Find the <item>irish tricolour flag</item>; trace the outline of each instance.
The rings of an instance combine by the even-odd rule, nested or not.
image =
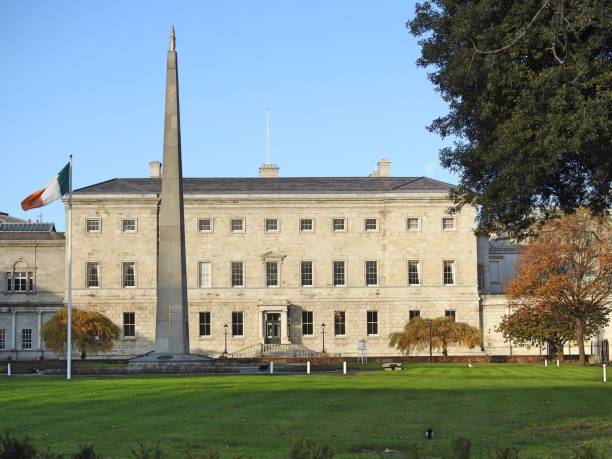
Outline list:
[[[44,206],[60,198],[69,191],[69,187],[70,163],[68,163],[56,176],[52,178],[44,188],[38,190],[27,197],[21,202],[22,209],[27,210]]]

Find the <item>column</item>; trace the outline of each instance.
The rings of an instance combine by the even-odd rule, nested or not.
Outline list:
[[[264,329],[263,318],[265,312],[258,310],[258,314],[259,334],[259,343],[262,344],[264,343],[264,336],[263,327]]]
[[[287,325],[288,324],[287,319],[287,309],[286,307],[281,310],[281,344],[290,344],[289,338],[287,334],[288,330]]]
[[[38,314],[37,335],[38,349],[41,354],[41,358],[43,355],[42,332],[42,318],[43,312],[39,310]]]
[[[12,311],[12,339],[11,344],[12,342],[11,350],[16,350],[16,311]]]

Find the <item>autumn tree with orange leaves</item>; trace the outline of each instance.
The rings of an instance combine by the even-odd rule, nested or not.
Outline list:
[[[610,218],[594,218],[587,209],[579,209],[575,214],[564,216],[543,226],[536,237],[526,246],[518,261],[516,276],[507,284],[507,293],[513,311],[504,317],[498,329],[507,339],[519,344],[549,344],[559,351],[567,341],[576,341],[579,349],[579,364],[585,364],[584,340],[592,338],[608,323],[611,310],[612,280],[612,251]]]

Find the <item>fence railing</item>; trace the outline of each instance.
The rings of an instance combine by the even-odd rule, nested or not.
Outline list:
[[[262,344],[255,344],[244,348],[229,354],[229,358],[248,358],[271,357],[275,356],[282,357],[315,357],[320,355],[319,353],[299,344],[277,344],[266,343]]]

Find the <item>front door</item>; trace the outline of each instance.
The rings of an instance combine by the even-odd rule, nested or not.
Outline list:
[[[280,334],[281,328],[280,313],[266,313],[265,328],[265,344],[280,344],[281,340],[281,336]]]

